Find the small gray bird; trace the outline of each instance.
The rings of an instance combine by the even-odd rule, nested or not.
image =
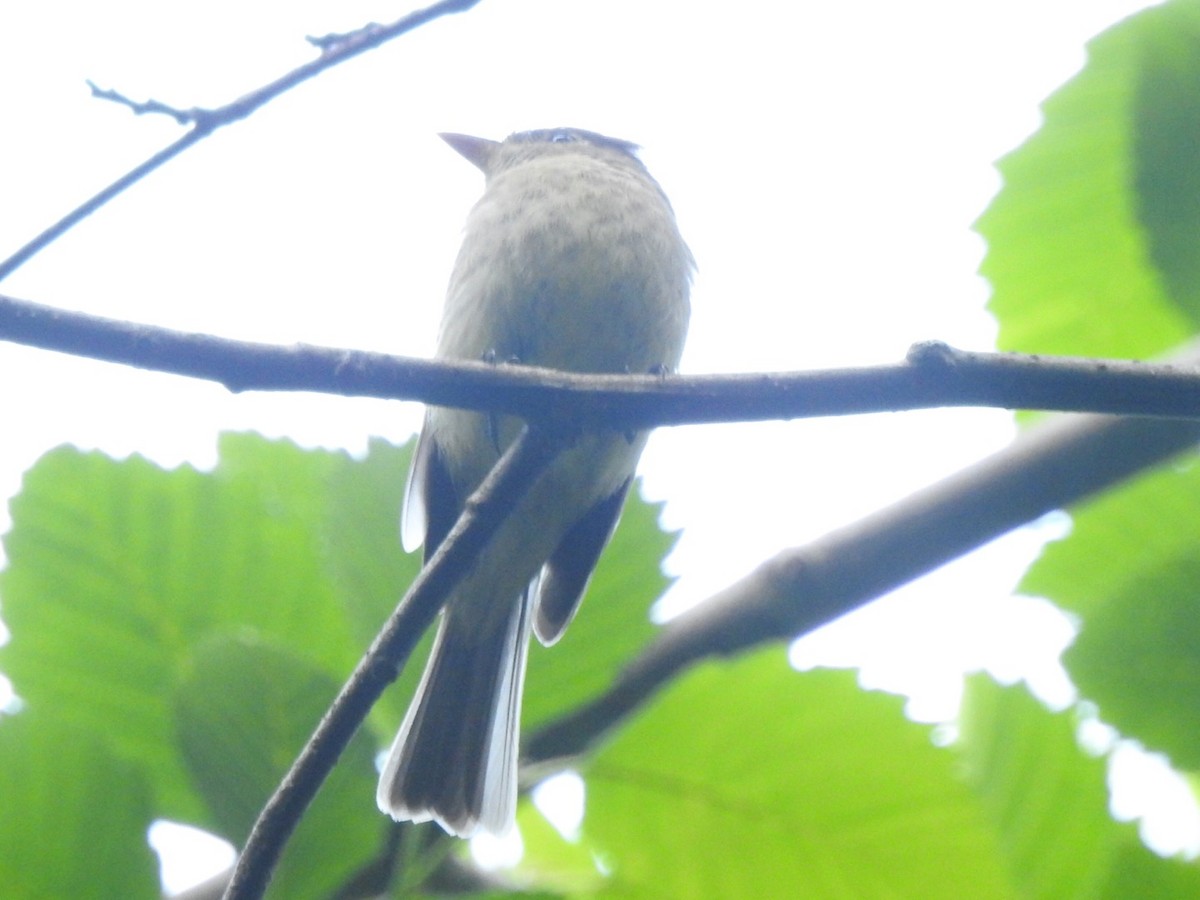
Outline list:
[[[447,133],[441,137],[486,175],[486,191],[470,213],[448,289],[436,357],[531,365],[582,372],[637,373],[672,370],[679,362],[687,330],[693,261],[665,195],[638,158],[634,144],[578,129],[560,128],[514,134],[502,142]],[[515,814],[521,697],[530,630],[547,646],[560,638],[577,608],[599,556],[615,527],[647,436],[611,432],[585,436],[560,455],[520,502],[449,598],[440,619],[432,655],[384,767],[377,794],[378,806],[397,820],[436,821],[451,834],[505,833]],[[411,551],[424,542],[427,561],[447,534],[470,496],[520,430],[519,420],[436,406],[428,409],[409,477],[402,522],[403,545]]]

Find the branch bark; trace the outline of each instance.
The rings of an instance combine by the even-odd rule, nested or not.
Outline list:
[[[422,360],[346,349],[243,342],[65,311],[0,295],[0,339],[100,360],[218,382],[232,391],[309,391],[420,402],[514,414],[531,421],[568,421],[585,428],[643,429],[656,426],[858,414],[946,406],[983,406],[1184,418],[1200,418],[1200,374],[1192,363],[1157,365],[1127,361],[965,352],[934,341],[914,346],[903,363],[856,368],[717,376],[585,375],[520,366]]]

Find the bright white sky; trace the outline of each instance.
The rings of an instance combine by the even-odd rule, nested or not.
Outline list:
[[[991,164],[1038,127],[1038,102],[1083,65],[1083,42],[1145,0],[1049,0],[706,4],[673,0],[485,0],[474,12],[440,21],[310,82],[189,151],[91,218],[0,285],[1,293],[88,312],[247,339],[313,343],[428,356],[463,218],[483,185],[478,173],[435,138],[439,130],[501,137],[515,130],[572,124],[636,141],[673,203],[699,264],[685,372],[699,373],[836,366],[899,360],[913,341],[936,338],[970,348],[991,348],[996,329],[984,309],[988,288],[975,274],[985,247],[969,228],[1000,184]],[[179,134],[178,125],[91,99],[83,80],[183,107],[220,105],[313,56],[303,37],[396,19],[408,4],[118,0],[103,4],[7,4],[0,13],[0,258]],[[1013,435],[1008,413],[952,410],[808,422],[680,428],[658,432],[643,461],[650,497],[668,500],[667,524],[685,531],[669,567],[681,578],[667,600],[675,609],[712,593],[779,549],[815,538],[1002,446]],[[229,395],[214,386],[0,344],[7,432],[0,446],[0,494],[8,497],[39,454],[64,441],[117,454],[142,453],[166,465],[213,462],[218,431],[248,428],[314,445],[360,450],[372,434],[404,441],[420,421],[417,405],[299,395]],[[1027,677],[1053,703],[1072,698],[1054,662],[1071,635],[1068,623],[1039,602],[1009,598],[1012,585],[1054,524],[1014,536],[801,643],[795,661],[861,665],[864,683],[906,691],[916,717],[942,721],[954,715],[962,672],[985,666],[1005,678]],[[1200,846],[1195,822],[1169,827],[1165,847]]]

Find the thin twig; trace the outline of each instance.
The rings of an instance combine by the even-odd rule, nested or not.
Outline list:
[[[303,813],[379,695],[392,682],[453,588],[511,509],[567,440],[562,434],[533,429],[525,431],[509,449],[467,504],[465,511],[427,565],[422,570],[320,722],[309,741],[260,814],[248,838],[225,894],[226,900],[248,900],[262,896],[285,845]]]
[[[135,101],[114,89],[103,89],[89,79],[86,82],[94,98],[110,101],[129,108],[135,115],[160,114],[167,115],[181,125],[191,125],[201,117],[201,111],[197,109],[183,110],[153,99],[145,101]]]
[[[933,342],[915,346],[904,363],[844,369],[714,376],[587,375],[527,367],[423,360],[345,349],[243,342],[68,312],[0,295],[0,339],[107,361],[218,382],[232,391],[308,391],[413,401],[514,414],[530,420],[553,421],[568,418],[580,426],[632,429],[693,423],[746,421],[854,414],[951,406],[985,406],[1180,418],[1200,418],[1200,374],[1194,365],[1155,365],[1133,362],[961,351]]]
[[[481,0],[442,0],[424,9],[416,11],[388,25],[370,25],[347,34],[309,40],[322,51],[317,58],[286,73],[270,83],[218,108],[184,110],[153,100],[137,104],[118,92],[99,88],[88,81],[95,96],[125,105],[137,113],[158,113],[168,115],[182,124],[191,123],[193,127],[186,134],[136,167],[56,222],[0,263],[1,281],[68,230],[134,184],[220,127],[243,119],[283,93],[320,73],[439,17],[468,10]]]

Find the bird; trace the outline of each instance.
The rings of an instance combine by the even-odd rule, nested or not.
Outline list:
[[[450,132],[439,136],[485,174],[485,190],[467,217],[462,242],[449,280],[435,357],[593,373],[673,372],[680,362],[688,326],[694,262],[667,197],[641,160],[633,143],[574,127],[517,132],[500,141]],[[399,821],[435,821],[452,836],[505,835],[515,820],[520,715],[526,659],[531,633],[547,646],[561,638],[579,605],[593,570],[616,525],[648,434],[612,431],[583,434],[556,458],[519,501],[449,595],[439,618],[430,658],[383,767],[377,793],[379,809]],[[516,417],[430,406],[416,443],[401,515],[402,544],[410,553],[423,543],[426,562],[444,539],[470,496],[523,427]]]

